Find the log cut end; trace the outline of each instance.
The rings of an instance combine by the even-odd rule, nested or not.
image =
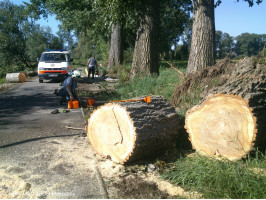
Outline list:
[[[128,158],[130,154],[133,150],[135,142],[135,132],[133,124],[125,108],[124,108],[117,104],[105,104],[107,105],[100,107],[102,108],[96,110],[92,115],[89,121],[88,130],[88,134],[89,140],[92,145],[98,152],[104,156],[109,156],[116,162],[122,162]]]
[[[20,72],[21,73],[8,73],[6,74],[6,78],[7,82],[15,82],[19,83],[18,82],[22,83],[26,81],[26,77],[24,73]]]
[[[168,149],[172,147],[176,141],[179,131],[180,126],[179,123],[179,118],[173,107],[163,98],[159,96],[152,96],[150,104],[142,101],[115,103],[109,103],[100,107],[92,113],[88,123],[88,137],[91,144],[97,152],[105,157],[110,157],[113,161],[121,163],[127,163],[143,159],[148,157],[153,158],[163,153]]]
[[[257,129],[256,120],[252,112],[252,110],[249,106],[247,101],[240,97],[233,95],[218,94],[208,98],[200,105],[194,107],[187,112],[186,116],[185,127],[189,135],[190,140],[193,146],[193,148],[208,155],[215,156],[224,157],[230,160],[237,160],[241,158],[253,149],[253,143],[256,138]]]

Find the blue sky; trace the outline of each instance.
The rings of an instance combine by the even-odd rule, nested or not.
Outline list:
[[[237,0],[223,0],[221,5],[215,9],[215,21],[216,29],[227,33],[231,36],[237,36],[243,33],[248,32],[246,33],[266,34],[266,0],[264,0],[262,4],[258,5],[256,3],[253,7],[249,7],[247,2],[241,1],[237,2]],[[55,18],[55,16],[51,16],[47,19],[42,19],[36,22],[43,26],[50,26],[54,35],[58,31],[58,27],[59,22]],[[22,4],[22,1],[29,2],[29,0],[9,0],[16,4]]]
[[[258,5],[255,3],[253,7],[249,7],[247,2],[240,1],[236,3],[236,0],[223,0],[221,5],[215,9],[215,20],[216,30],[221,30],[219,31],[225,32],[232,36],[237,36],[241,34],[246,32],[251,33],[262,34],[266,34],[266,1],[264,0],[262,4]]]

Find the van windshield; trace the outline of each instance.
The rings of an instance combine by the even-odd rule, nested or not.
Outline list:
[[[65,62],[67,61],[67,57],[66,54],[54,53],[45,53],[44,55],[43,53],[40,59],[41,62]]]

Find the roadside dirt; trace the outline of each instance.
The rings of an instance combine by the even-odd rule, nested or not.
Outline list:
[[[113,162],[107,159],[99,158],[98,161],[98,166],[100,170],[105,183],[109,198],[114,199],[152,199],[167,199],[190,198],[198,198],[201,196],[199,194],[186,191],[180,187],[176,187],[168,182],[161,179],[158,172],[159,169],[155,167],[155,170],[156,171],[149,171],[154,169],[154,168],[150,166],[154,166],[153,164],[139,165],[139,164],[128,166],[121,165]]]
[[[6,91],[15,87],[19,85],[21,83],[4,83],[0,85],[0,94]]]

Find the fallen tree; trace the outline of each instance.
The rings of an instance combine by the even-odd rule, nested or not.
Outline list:
[[[198,73],[198,76],[204,77],[203,80],[215,71],[216,76],[209,76],[209,81],[204,84],[209,84],[212,79],[216,78],[221,81],[218,86],[200,91],[203,101],[194,107],[187,111],[186,115],[185,126],[193,147],[198,151],[213,156],[225,157],[231,160],[237,160],[247,155],[255,147],[260,147],[265,148],[266,140],[266,125],[265,121],[266,117],[266,82],[265,78],[266,72],[266,66],[264,63],[260,64],[256,58],[246,58],[233,65],[228,58],[207,71],[206,69]],[[188,86],[195,80],[191,78],[185,82],[183,86]],[[178,102],[178,98],[172,97],[173,102]],[[177,88],[176,93],[182,91]]]
[[[89,141],[96,151],[105,157],[110,157],[114,162],[125,163],[135,161],[148,157],[153,157],[172,147],[175,142],[178,135],[179,123],[179,118],[175,110],[164,98],[157,96],[151,96],[151,103],[138,102],[109,103],[100,107],[92,113],[88,122],[88,127],[87,129]]]
[[[26,81],[26,77],[24,73],[20,72],[21,73],[7,73],[6,76],[6,81],[9,82],[16,82],[14,83],[19,82],[21,83]]]

